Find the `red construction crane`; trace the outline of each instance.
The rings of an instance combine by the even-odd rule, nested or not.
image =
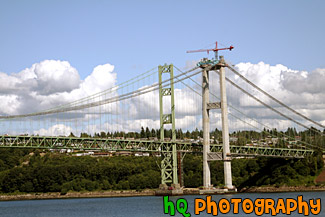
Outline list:
[[[231,46],[226,48],[218,48],[218,44],[216,41],[216,47],[212,49],[203,49],[195,50],[187,51],[187,53],[200,52],[204,52],[206,51],[209,55],[209,51],[214,51],[215,53],[215,57],[217,61],[218,59],[218,51],[221,50],[230,50],[230,51],[235,47]]]

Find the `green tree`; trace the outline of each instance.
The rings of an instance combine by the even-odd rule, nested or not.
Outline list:
[[[145,137],[147,138],[152,137],[151,132],[147,126],[146,128]]]
[[[146,138],[146,134],[144,129],[145,128],[141,127],[140,137],[142,138]]]

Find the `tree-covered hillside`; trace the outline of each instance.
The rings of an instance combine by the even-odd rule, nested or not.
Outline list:
[[[112,157],[96,157],[84,156],[76,157],[65,154],[53,153],[27,149],[2,149],[0,151],[0,193],[7,193],[30,192],[60,192],[64,194],[70,191],[118,190],[127,189],[132,189],[157,188],[160,183],[160,171],[158,167],[161,158],[151,157],[118,156]],[[239,188],[252,186],[271,185],[314,185],[313,181],[323,166],[323,162],[320,154],[303,159],[292,159],[288,160],[284,159],[272,158],[236,159],[232,161],[233,181],[234,185]],[[186,187],[198,187],[202,185],[202,156],[188,153],[184,159],[183,167],[184,175],[184,183]],[[223,163],[219,161],[211,163],[212,179],[212,183],[216,186],[222,186],[223,182]]]

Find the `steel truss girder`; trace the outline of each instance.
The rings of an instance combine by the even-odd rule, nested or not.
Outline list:
[[[172,162],[173,164],[173,158],[172,145],[167,145],[162,147],[163,148],[161,154],[162,159],[161,162],[161,171],[162,177],[161,175],[162,180],[161,181],[166,184],[168,183],[172,183],[173,181],[173,167]]]
[[[278,148],[267,147],[251,146],[230,146],[230,150],[231,156],[225,156],[228,157],[235,157],[239,156],[248,157],[272,157],[291,158],[303,158],[313,153],[313,150],[304,149],[300,149]],[[223,148],[222,149],[222,145],[211,145],[211,152],[222,152]]]
[[[181,141],[171,142],[164,141],[144,140],[113,139],[101,138],[89,138],[67,137],[53,137],[31,136],[0,136],[0,148],[26,148],[49,149],[63,149],[86,150],[117,151],[146,152],[169,153],[173,152],[172,144],[175,144],[177,152],[189,153],[198,152],[202,152],[202,144],[190,143]],[[309,155],[313,154],[313,150],[303,149],[275,148],[269,147],[247,146],[230,146],[231,157],[243,156],[252,157],[256,157],[260,156],[265,157],[301,158],[303,158]],[[210,151],[212,152],[223,152],[222,144],[211,144]],[[170,162],[165,164],[167,165],[171,162]]]

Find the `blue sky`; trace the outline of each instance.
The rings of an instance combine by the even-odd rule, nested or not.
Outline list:
[[[226,59],[234,64],[241,73],[261,88],[301,113],[325,125],[325,85],[325,42],[325,0],[302,1],[298,0],[275,0],[271,1],[251,0],[204,1],[182,0],[151,1],[147,0],[132,1],[74,0],[0,0],[0,115],[9,115],[22,114],[44,110],[82,98],[109,88],[138,75],[161,64],[172,63],[181,68],[207,56],[206,53],[186,53],[186,51],[204,48],[213,48],[216,40],[222,46],[234,46],[235,50],[222,52]],[[249,111],[251,117],[261,120],[269,126],[284,129],[293,125],[288,121],[283,120],[270,112],[263,111],[255,102],[249,102],[243,94],[236,94],[231,88],[228,97],[231,104],[241,106],[243,111]],[[152,128],[159,128],[159,120],[142,117],[149,111],[142,111],[142,105],[134,108],[134,123],[131,124],[125,119],[119,129],[135,130],[148,125]],[[176,122],[183,123],[185,130],[194,113],[201,114],[199,106],[189,104],[193,94],[182,96],[187,108],[196,108],[195,112],[183,113]],[[154,114],[159,114],[158,103],[149,98],[143,99],[139,97],[135,99],[137,105],[142,104]],[[245,83],[239,81],[230,73],[226,74],[239,85],[246,88]],[[219,121],[214,127],[220,127]],[[238,129],[245,126],[238,124]],[[57,124],[53,128],[62,127]],[[44,131],[49,133],[50,127]],[[213,52],[208,56],[213,58]]]
[[[208,55],[204,53],[187,54],[185,50],[213,47],[213,42],[217,40],[222,44],[235,46],[234,51],[222,53],[233,63],[248,62],[257,63],[261,61],[272,65],[280,63],[292,69],[309,71],[319,68],[325,68],[324,40],[325,36],[325,1],[320,0],[306,1],[294,0],[276,1],[173,1],[169,0],[161,1],[101,1],[97,0],[87,1],[64,1],[58,0],[52,1],[36,0],[24,1],[0,0],[0,72],[11,73],[20,71],[36,63],[47,59],[62,60],[67,61],[78,70],[82,79],[91,73],[94,67],[101,64],[109,63],[115,66],[118,83],[125,80],[160,64],[173,63],[181,68],[187,61],[196,60]]]

